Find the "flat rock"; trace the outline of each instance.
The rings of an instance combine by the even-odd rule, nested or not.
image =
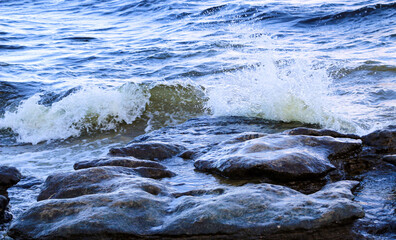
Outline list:
[[[142,160],[131,157],[112,157],[108,158],[102,158],[98,159],[81,161],[74,164],[74,169],[76,170],[94,167],[107,166],[118,166],[132,168],[144,167],[148,167],[160,169],[165,169],[165,167],[161,164],[157,162],[153,161],[146,160]]]
[[[183,146],[175,144],[160,142],[143,142],[141,143],[133,143],[121,148],[114,148],[110,149],[109,154],[112,156],[131,156],[140,159],[158,160],[162,160],[173,157],[177,155],[186,150]]]
[[[148,190],[146,191],[153,191],[157,192],[158,187],[147,185],[146,187],[144,179],[139,176],[140,174],[134,169],[116,166],[105,166],[103,167],[96,167],[84,169],[68,173],[61,173],[49,176],[45,182],[42,190],[37,199],[39,201],[50,199],[55,199],[72,198],[89,194],[104,193],[108,193],[120,188],[124,185],[139,186]]]
[[[384,153],[396,153],[396,125],[392,125],[382,130],[378,130],[371,133],[362,137],[363,143],[364,144],[368,146],[373,147],[375,148],[377,152]]]
[[[162,234],[173,235],[198,235],[235,234],[242,231],[245,236],[263,236],[300,229],[317,229],[336,222],[341,222],[364,216],[361,206],[352,201],[353,196],[349,190],[358,183],[353,181],[342,181],[327,186],[320,191],[310,195],[306,195],[283,186],[267,184],[249,184],[238,188],[228,189],[224,193],[210,196],[186,196],[178,198],[175,205],[171,210],[172,214],[161,228]]]
[[[194,165],[197,170],[212,172],[231,178],[242,178],[258,176],[265,176],[280,180],[288,180],[303,179],[323,176],[330,171],[335,169],[334,165],[330,162],[329,158],[338,158],[355,152],[361,150],[361,141],[359,140],[340,138],[335,138],[327,136],[312,136],[298,135],[294,136],[282,134],[272,134],[264,136],[260,134],[253,135],[249,132],[248,136],[256,136],[254,139],[246,138],[246,133],[224,142],[217,147],[197,159]]]
[[[346,134],[340,133],[336,131],[327,129],[317,129],[301,127],[299,127],[297,128],[289,130],[286,131],[286,133],[290,135],[300,135],[319,136],[330,136],[336,138],[346,138],[355,139],[359,139],[361,138],[357,135],[353,134]]]
[[[351,189],[358,183],[353,181],[342,181],[328,185],[320,191],[310,195],[306,195],[286,187],[264,183],[260,184],[249,184],[238,187],[228,187],[221,190],[213,189],[197,191],[190,194],[172,195],[172,189],[167,184],[150,179],[126,175],[121,184],[109,191],[98,191],[65,199],[53,198],[35,203],[17,219],[12,224],[8,234],[15,239],[117,239],[148,238],[159,239],[175,237],[184,238],[193,238],[199,236],[210,238],[219,237],[223,239],[233,239],[241,235],[247,238],[251,238],[282,235],[286,237],[294,231],[306,231],[309,235],[340,223],[349,222],[364,215],[362,207],[354,201]],[[157,192],[150,191],[135,182],[143,181],[146,185],[157,189]],[[115,182],[120,182],[122,178],[115,178]]]

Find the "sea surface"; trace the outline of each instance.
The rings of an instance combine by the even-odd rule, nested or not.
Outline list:
[[[377,1],[330,1],[308,0],[254,1],[130,0],[0,0],[0,163],[17,167],[24,175],[43,180],[50,174],[71,170],[74,163],[79,160],[105,156],[110,147],[123,146],[136,136],[167,126],[173,126],[195,117],[218,117],[231,116],[255,118],[278,121],[280,125],[285,122],[293,122],[295,126],[306,124],[362,135],[396,122],[396,1]],[[35,198],[34,194],[18,195],[21,201],[14,203],[14,211],[23,210],[26,199]]]

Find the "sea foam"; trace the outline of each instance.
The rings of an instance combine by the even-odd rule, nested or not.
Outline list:
[[[248,67],[240,71],[226,74],[215,84],[207,86],[207,94],[209,99],[206,106],[210,108],[214,116],[237,116],[256,117],[287,122],[294,121],[305,123],[318,124],[324,127],[335,129],[335,130],[355,132],[357,127],[354,123],[345,117],[338,114],[332,110],[332,102],[329,97],[331,94],[331,80],[327,73],[325,68],[319,67],[302,58],[286,59],[278,59],[272,56],[264,56],[257,65]]]
[[[0,120],[0,128],[11,128],[18,136],[18,141],[36,144],[43,141],[55,139],[65,139],[74,136],[79,136],[83,132],[87,132],[95,130],[107,130],[114,129],[118,123],[124,122],[127,124],[131,124],[144,112],[146,105],[149,100],[149,93],[143,88],[135,84],[131,83],[118,88],[114,88],[106,89],[98,87],[86,87],[65,97],[59,101],[47,106],[40,104],[41,94],[37,94],[22,102],[15,111],[7,111]]]

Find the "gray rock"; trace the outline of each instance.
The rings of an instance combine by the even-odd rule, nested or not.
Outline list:
[[[342,181],[327,186],[321,191],[310,195],[306,195],[283,186],[267,184],[249,184],[242,187],[225,190],[224,194],[209,197],[205,195],[201,196],[186,196],[178,198],[172,209],[172,213],[160,228],[161,234],[174,235],[200,235],[235,234],[242,231],[245,236],[264,236],[282,232],[287,232],[300,229],[309,230],[316,229],[339,222],[344,222],[359,217],[363,217],[364,213],[360,205],[352,201],[353,196],[350,190],[358,183],[354,181]]]
[[[386,153],[396,153],[396,125],[392,125],[382,130],[378,130],[371,133],[362,137],[363,143],[368,146],[374,147],[375,148],[377,152]]]
[[[353,134],[345,134],[337,132],[333,130],[325,129],[315,129],[302,127],[298,127],[290,130],[287,130],[286,133],[290,135],[300,135],[319,136],[330,136],[336,138],[344,138],[359,139],[361,138],[357,135]]]
[[[10,220],[7,214],[6,209],[7,211],[8,202],[9,202],[8,198],[2,195],[0,195],[0,224],[7,222]]]
[[[281,180],[286,180],[303,179],[323,176],[335,168],[328,158],[338,158],[355,152],[361,150],[361,141],[357,140],[341,138],[308,136],[301,135],[293,136],[281,134],[272,134],[244,141],[245,137],[243,135],[224,142],[196,160],[194,164],[197,170],[213,172],[231,178],[242,178],[258,176],[265,176]]]
[[[164,166],[157,162],[148,160],[141,160],[131,157],[113,157],[111,158],[104,158],[86,161],[81,161],[74,164],[74,169],[77,170],[95,167],[108,166],[116,166],[130,168],[143,177],[154,178],[154,179],[169,178],[175,176],[176,174],[166,169]]]
[[[42,190],[37,199],[39,201],[50,199],[54,199],[73,198],[89,194],[106,193],[112,192],[120,188],[124,185],[139,186],[150,191],[153,189],[159,189],[155,186],[146,186],[144,178],[139,177],[140,174],[134,169],[116,166],[105,166],[103,167],[96,167],[84,169],[69,173],[61,173],[49,176],[46,181]],[[166,171],[165,169],[160,171]],[[148,172],[146,175],[150,175]],[[157,173],[154,173],[156,177]],[[158,193],[158,190],[154,191]]]
[[[22,177],[21,173],[14,167],[4,166],[0,166],[0,192],[1,194],[1,190],[5,190],[14,185],[20,181]]]
[[[151,179],[142,178],[127,174],[122,178],[114,178],[115,182],[123,182],[110,191],[98,191],[65,199],[49,199],[36,203],[11,224],[9,235],[15,239],[115,239],[148,238],[160,239],[174,237],[184,238],[201,236],[233,239],[242,233],[245,238],[272,236],[282,233],[284,237],[293,236],[291,231],[304,231],[311,234],[339,223],[344,223],[365,216],[361,206],[354,201],[350,190],[358,183],[353,181],[342,181],[327,186],[319,192],[310,195],[306,195],[286,187],[268,184],[249,184],[238,187],[230,187],[223,189],[204,190],[173,196],[168,185]],[[158,191],[147,191],[147,185]],[[141,184],[135,182],[145,183],[145,187]]]
[[[165,169],[165,167],[159,163],[154,161],[144,160],[137,159],[132,157],[113,157],[109,158],[104,158],[92,160],[81,161],[74,164],[74,169],[76,170],[94,167],[105,166],[119,166],[131,168],[146,167],[161,169]]]
[[[12,218],[12,216],[8,211],[7,207],[9,202],[7,189],[16,184],[21,180],[22,176],[20,172],[14,167],[4,166],[0,166],[0,224],[2,223],[9,222]]]
[[[173,157],[177,155],[186,150],[184,147],[176,144],[165,143],[161,142],[146,142],[142,143],[132,143],[125,147],[121,148],[114,148],[110,149],[109,154],[112,156],[132,156],[139,159],[161,160]]]

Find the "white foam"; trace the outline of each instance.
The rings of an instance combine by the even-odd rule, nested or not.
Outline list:
[[[150,97],[148,91],[137,85],[130,83],[118,88],[106,89],[95,87],[87,87],[77,92],[71,94],[50,106],[46,106],[39,104],[40,94],[37,94],[22,102],[16,110],[12,112],[8,111],[0,121],[0,128],[11,128],[14,132],[18,134],[18,141],[36,144],[42,141],[54,139],[65,139],[74,136],[79,136],[82,132],[87,131],[108,130],[116,128],[117,124],[123,122],[130,124],[143,113]]]
[[[356,126],[345,116],[338,115],[332,108],[332,102],[329,97],[331,93],[330,87],[331,81],[325,69],[313,65],[308,61],[303,58],[296,58],[286,60],[280,56],[276,56],[274,52],[268,51],[266,55],[262,55],[259,66],[252,66],[241,71],[225,74],[218,83],[207,86],[207,92],[209,99],[207,105],[211,110],[214,116],[237,116],[258,117],[273,120],[284,121],[288,122],[293,121],[299,121],[305,123],[319,124],[324,127],[342,131],[356,131]]]

